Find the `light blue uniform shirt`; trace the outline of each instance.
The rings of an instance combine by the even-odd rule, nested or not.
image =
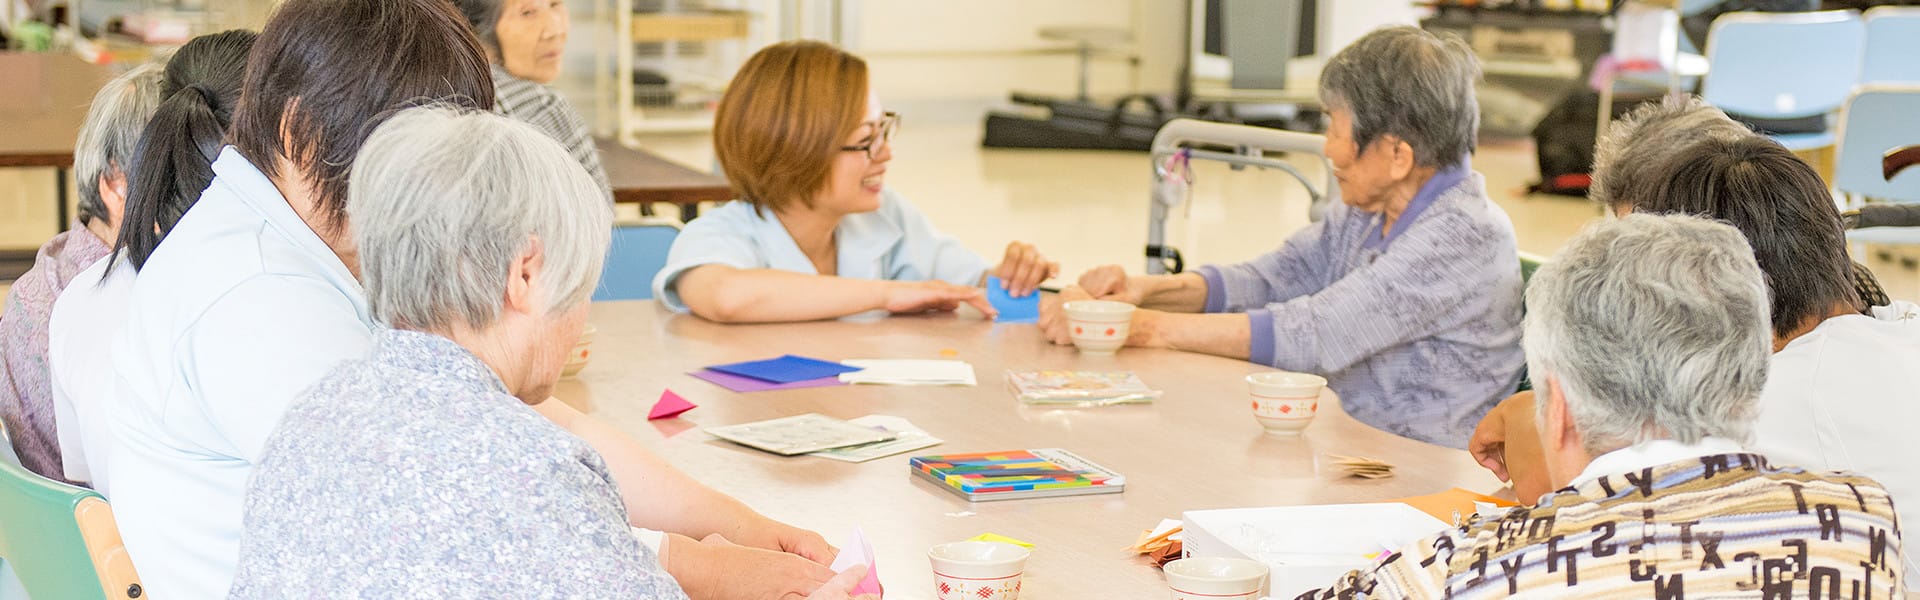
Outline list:
[[[963,247],[957,240],[936,230],[924,215],[891,190],[884,190],[878,211],[843,216],[835,232],[838,248],[837,276],[858,279],[922,281],[935,279],[966,286],[978,286],[989,265],[984,259]],[[653,294],[675,312],[688,312],[676,289],[677,277],[693,268],[715,263],[741,269],[774,269],[812,275],[819,273],[773,212],[756,213],[751,203],[736,201],[719,207],[689,222],[673,244],[664,268],[654,277]]]
[[[124,541],[151,595],[170,598],[225,597],[237,566],[244,490],[266,439],[295,399],[342,361],[366,356],[372,344],[372,323],[361,287],[334,252],[302,221],[270,181],[231,146],[213,164],[215,179],[138,274],[132,288],[126,325],[116,342],[112,363],[118,386],[102,411],[111,418],[107,486]]]

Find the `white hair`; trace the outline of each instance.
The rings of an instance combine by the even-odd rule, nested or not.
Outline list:
[[[161,85],[164,78],[164,64],[144,63],[111,80],[96,93],[77,138],[74,154],[74,173],[79,192],[78,211],[82,222],[110,218],[100,194],[99,180],[113,174],[128,175],[138,142],[146,125],[161,104]]]
[[[366,141],[354,161],[346,208],[353,237],[359,248],[363,281],[374,318],[398,328],[441,331],[459,323],[480,330],[499,318],[512,262],[528,249],[530,237],[540,242],[544,257],[539,281],[553,304],[546,309],[558,313],[587,302],[599,276],[611,237],[611,212],[603,192],[559,143],[528,125],[498,115],[440,104],[404,109],[379,126]]]
[[[1632,214],[1622,219],[1600,220],[1588,226],[1537,272],[1527,287],[1523,344],[1534,382],[1558,381],[1575,428],[1584,438],[1586,450],[1595,456],[1647,440],[1668,439],[1691,444],[1708,435],[1746,442],[1766,375],[1772,340],[1767,288],[1747,240],[1732,226],[1692,216]],[[1542,417],[1548,402],[1537,402]]]

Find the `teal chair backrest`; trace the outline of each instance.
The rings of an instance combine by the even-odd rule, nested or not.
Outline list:
[[[1850,10],[1797,13],[1730,12],[1716,19],[1710,29],[1705,56],[1711,66],[1700,87],[1703,100],[1730,113],[1769,119],[1790,119],[1824,114],[1839,109],[1859,77],[1867,33],[1859,15]]]
[[[1544,264],[1546,258],[1523,251],[1518,253],[1520,270],[1523,281],[1523,293],[1526,286],[1540,267]],[[1530,378],[1524,374],[1517,389],[1518,393],[1532,390]],[[1524,316],[1525,308],[1523,300],[1522,308]]]
[[[76,512],[90,499],[104,503],[98,493],[46,479],[8,461],[0,460],[0,555],[13,569],[26,592],[35,599],[105,600],[109,596],[102,590],[102,580],[94,565]],[[116,590],[115,598],[131,597],[123,590]]]
[[[1908,6],[1878,6],[1865,11],[1866,40],[1861,77],[1861,82],[1920,83],[1920,7]]]
[[[614,226],[611,246],[599,283],[592,296],[591,301],[643,300],[652,298],[651,284],[654,277],[665,265],[668,252],[680,229],[677,221],[654,219],[635,224],[619,224]]]
[[[1855,89],[1842,112],[1835,162],[1834,184],[1841,192],[1862,197],[1897,202],[1920,202],[1920,171],[1903,172],[1890,180],[1884,177],[1882,161],[1889,151],[1920,142],[1920,83],[1870,83]]]

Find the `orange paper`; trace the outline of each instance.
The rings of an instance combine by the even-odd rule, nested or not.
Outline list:
[[[1439,493],[1404,498],[1388,501],[1405,503],[1446,523],[1454,524],[1456,513],[1463,518],[1476,512],[1475,501],[1489,503],[1505,508],[1519,505],[1515,502],[1473,492],[1456,487]]]

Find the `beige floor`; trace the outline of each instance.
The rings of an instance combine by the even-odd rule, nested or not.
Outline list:
[[[1119,264],[1130,270],[1141,270],[1148,218],[1150,167],[1145,153],[1033,150],[987,150],[979,147],[981,106],[904,107],[894,106],[907,116],[888,174],[889,186],[907,196],[942,228],[981,254],[997,259],[1008,240],[1030,241],[1061,262],[1069,278],[1094,265]],[[1182,249],[1192,264],[1241,260],[1276,247],[1285,236],[1306,224],[1306,194],[1292,177],[1276,171],[1233,171],[1218,164],[1198,165],[1191,198],[1166,225],[1169,242]],[[1599,211],[1582,199],[1523,194],[1525,184],[1536,177],[1531,143],[1525,140],[1484,140],[1473,166],[1485,175],[1491,196],[1513,217],[1521,250],[1549,255]],[[43,170],[0,169],[0,248],[34,247],[52,233],[53,216],[51,174]],[[1888,261],[1864,252],[1895,298],[1920,300],[1920,271],[1899,265],[1900,257],[1920,254],[1903,248]],[[643,139],[644,146],[691,165],[710,167],[713,155],[706,136],[690,135]],[[1294,157],[1304,173],[1317,180],[1324,175],[1315,160]]]

